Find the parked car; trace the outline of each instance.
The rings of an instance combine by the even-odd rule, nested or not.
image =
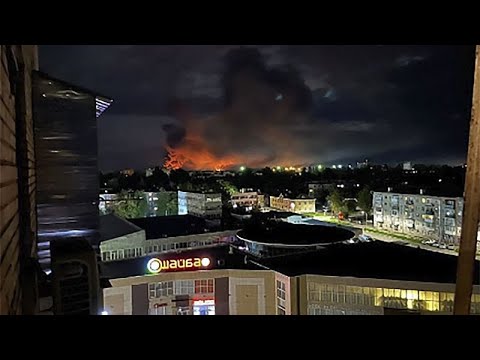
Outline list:
[[[447,249],[451,250],[455,250],[455,248],[454,244],[448,244],[447,247]]]
[[[440,243],[438,247],[441,249],[447,249],[447,245],[443,243],[441,245]]]
[[[371,237],[367,235],[361,234],[363,235],[359,235],[358,237],[361,243],[362,242],[369,242],[373,241],[372,237]]]
[[[439,243],[435,241],[436,242],[431,243],[430,245],[434,247],[438,247],[437,248],[441,245]]]

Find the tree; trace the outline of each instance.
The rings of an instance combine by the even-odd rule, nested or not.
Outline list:
[[[222,191],[230,196],[233,194],[238,192],[238,191],[237,187],[230,182],[228,181],[223,180],[219,180],[218,183],[220,184]]]
[[[160,191],[155,194],[158,198],[155,203],[155,207],[157,208],[156,213],[157,216],[163,216],[178,215],[178,199],[177,192]]]
[[[364,187],[357,195],[358,203],[359,208],[362,209],[368,216],[371,212],[372,208],[372,195],[369,188],[368,187]]]
[[[329,196],[327,198],[334,213],[337,214],[342,211],[344,210],[345,206],[344,201],[343,203],[344,198],[337,190],[333,190]]]
[[[185,182],[190,181],[190,176],[188,172],[182,169],[178,169],[176,170],[172,170],[170,173],[169,177],[172,182],[177,185]]]
[[[119,198],[113,206],[113,212],[117,215],[127,219],[132,218],[138,218],[145,217],[148,210],[148,206],[147,201],[143,193],[139,191],[135,191],[134,193],[128,193],[127,191],[123,191],[119,194]]]

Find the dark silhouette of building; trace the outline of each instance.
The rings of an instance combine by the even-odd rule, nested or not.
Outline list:
[[[35,124],[35,143],[37,175],[38,258],[41,268],[47,275],[51,275],[50,282],[53,298],[53,313],[58,314],[98,314],[101,310],[99,291],[100,291],[97,258],[99,239],[99,222],[98,199],[99,190],[97,144],[97,118],[110,104],[112,100],[82,88],[54,78],[36,71],[33,78],[33,108]]]

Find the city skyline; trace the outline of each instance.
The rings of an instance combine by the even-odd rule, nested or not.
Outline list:
[[[115,103],[99,122],[99,157],[101,170],[106,171],[128,168],[142,168],[162,164],[166,148],[170,147],[185,168],[197,169],[245,165],[251,167],[339,163],[349,164],[366,157],[377,163],[398,163],[404,161],[458,165],[465,162],[466,156],[473,76],[474,46],[421,46],[417,45],[319,46],[257,45],[242,47],[237,45],[123,46],[40,46],[40,69],[50,74],[100,91],[115,99]]]

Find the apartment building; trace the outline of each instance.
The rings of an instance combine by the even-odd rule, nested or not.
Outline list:
[[[233,208],[247,208],[251,209],[259,206],[260,205],[259,200],[259,196],[258,192],[254,191],[246,191],[244,192],[240,192],[232,194],[231,197],[230,204],[231,202]]]
[[[178,191],[178,215],[183,215],[188,214],[207,219],[220,219],[222,216],[222,198],[220,193],[199,193]]]
[[[438,241],[444,243],[458,244],[461,232],[463,204],[463,198],[458,198],[431,196],[420,194],[403,194],[388,192],[374,192],[373,197],[373,206],[374,224],[375,228],[397,231],[405,234],[417,236]]]
[[[316,208],[315,204],[316,200],[315,199],[307,198],[292,199],[284,197],[282,194],[279,197],[270,196],[270,207],[277,210],[298,213],[311,213],[315,212]]]

